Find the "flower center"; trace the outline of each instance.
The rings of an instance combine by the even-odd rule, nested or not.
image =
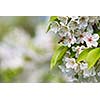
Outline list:
[[[80,48],[78,48],[77,51],[80,52]]]
[[[73,41],[71,40],[73,39],[69,38],[69,42]]]
[[[71,61],[71,64],[74,65],[74,61]]]
[[[88,41],[91,42],[92,41],[92,37],[88,38]]]
[[[81,34],[80,37],[81,38],[85,37]]]

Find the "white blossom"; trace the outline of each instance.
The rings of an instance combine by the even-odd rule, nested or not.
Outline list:
[[[85,31],[84,33],[82,33],[78,32],[80,33],[76,34],[78,38],[77,37],[77,42],[78,44],[82,43],[83,45],[84,41],[84,38],[86,35]]]
[[[65,59],[66,63],[66,68],[69,68],[76,69],[78,65],[75,60],[74,58],[67,58]]]
[[[72,34],[68,32],[67,35],[66,40],[65,38],[64,44],[68,46],[69,47],[71,47],[71,44],[72,46],[75,42],[76,44],[76,39]]]
[[[86,41],[87,47],[93,47],[91,46],[96,47],[98,46],[98,44],[97,40],[99,39],[99,35],[97,34],[91,35],[93,34],[87,33],[85,37],[84,38],[85,43]]]
[[[100,72],[97,72],[96,69],[96,65],[95,65],[90,69],[88,69],[88,64],[85,60],[77,63],[77,59],[82,51],[89,48],[95,48],[100,47],[99,44],[98,40],[100,39],[98,32],[99,30],[100,32],[100,16],[59,16],[58,18],[60,22],[59,21],[60,25],[57,26],[57,34],[60,38],[60,39],[64,38],[62,42],[62,44],[68,47],[68,50],[63,58],[62,63],[60,66],[60,68],[62,71],[67,77],[67,81],[70,82],[98,82],[96,75],[100,77]]]
[[[82,46],[77,46],[76,49],[79,54],[86,48],[83,44]]]
[[[88,64],[86,63],[80,63],[80,69],[83,70],[88,68]]]

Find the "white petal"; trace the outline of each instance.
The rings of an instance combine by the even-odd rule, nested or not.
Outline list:
[[[72,43],[73,45],[76,41],[76,38],[74,37],[72,37],[71,45]]]
[[[69,58],[65,58],[65,61],[68,62],[69,62]]]
[[[93,30],[92,25],[88,25],[87,30],[89,33],[93,33]]]
[[[90,76],[90,74],[88,70],[86,68],[83,73],[84,77],[85,78]]]
[[[70,59],[75,63],[75,59],[74,58]]]
[[[68,63],[66,63],[66,68],[72,68],[72,66]]]
[[[100,78],[100,72],[97,73]]]
[[[71,44],[70,43],[67,44],[69,48],[70,46],[71,48]]]
[[[88,47],[92,47],[92,44],[90,42],[86,42],[87,46]]]
[[[73,45],[72,50],[73,51],[74,51],[75,53],[76,49]]]
[[[98,34],[94,34],[93,36],[93,40],[96,41],[99,39],[99,35]]]
[[[87,32],[86,31],[85,35],[87,38],[92,36],[92,34]]]
[[[92,45],[95,47],[99,46],[97,45],[99,44],[95,41],[93,41]]]

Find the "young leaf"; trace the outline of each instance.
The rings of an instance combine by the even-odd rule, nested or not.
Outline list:
[[[50,29],[51,25],[51,24],[52,23],[50,23],[47,28],[46,34]]]
[[[86,49],[80,53],[79,58],[78,56],[77,62],[79,62],[85,60],[85,59],[90,51],[93,49],[91,48],[87,48],[89,49]]]
[[[57,16],[51,16],[49,20],[50,24],[48,25],[46,33],[50,30],[50,27],[52,22],[57,20]]]
[[[67,47],[60,45],[56,50],[51,60],[51,62],[50,69],[54,68],[58,62],[60,62],[65,54],[68,48],[69,47]]]
[[[57,16],[51,16],[49,22],[55,21],[57,18]]]
[[[88,64],[89,69],[92,68],[100,57],[100,48],[96,48],[96,49],[91,50],[88,54],[86,58],[86,60]]]

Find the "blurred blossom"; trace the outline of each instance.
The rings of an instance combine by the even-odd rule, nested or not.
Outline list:
[[[52,48],[52,46],[53,42],[52,44],[53,39],[52,41],[52,36],[50,34],[46,34],[44,29],[46,29],[45,25],[39,25],[36,30],[36,37],[33,39],[33,43],[38,46],[38,47],[43,48],[47,50],[51,50]]]
[[[3,43],[1,47],[0,45],[0,61],[1,59],[0,67],[3,68],[7,67],[11,68],[22,67],[23,63],[23,59],[21,59],[21,55],[20,52],[18,52],[10,47],[8,46],[2,46],[4,45]]]
[[[30,37],[24,29],[20,28],[15,28],[10,32],[9,32],[7,36],[3,39],[6,44],[13,46],[22,46],[20,47],[25,46],[29,43],[28,42],[31,38]]]
[[[12,30],[9,34],[8,32],[8,36],[7,34],[4,39],[3,40],[3,41],[0,46],[0,50],[1,56],[0,55],[1,59],[1,65],[2,69],[4,67],[13,67],[11,68],[16,67],[22,67],[24,63],[24,60],[22,58],[25,51],[26,46],[29,40],[29,36],[21,29],[14,28],[16,29]]]
[[[45,16],[41,16],[43,17],[38,16],[32,17],[26,17],[22,16],[24,17],[1,17],[0,20],[2,20],[1,22],[8,25],[10,28],[10,30],[6,32],[6,34],[3,38],[2,36],[2,41],[0,41],[0,70],[2,70],[6,71],[7,74],[4,76],[5,73],[2,73],[2,77],[5,79],[1,81],[1,82],[5,82],[3,81],[6,80],[6,82],[38,82],[42,81],[43,78],[44,80],[44,76],[46,77],[50,77],[50,74],[46,74],[49,72],[49,64],[51,57],[53,53],[53,49],[55,44],[54,39],[53,39],[51,34],[46,34],[46,26],[45,21],[46,21],[49,19]],[[63,78],[61,75],[59,79],[59,76],[55,74],[51,79],[48,78],[44,81],[43,82],[47,81],[54,82],[63,80]],[[17,74],[19,74],[19,78],[18,76],[16,80],[15,78],[15,73],[18,73],[14,71],[17,69],[15,68],[21,68],[24,70],[20,73]],[[1,76],[1,72],[0,74]],[[14,72],[14,76],[13,74]],[[54,77],[55,75],[55,79]]]

